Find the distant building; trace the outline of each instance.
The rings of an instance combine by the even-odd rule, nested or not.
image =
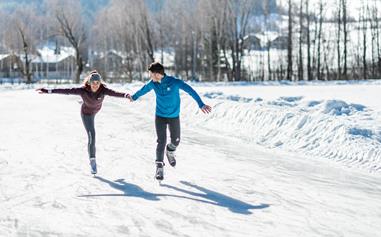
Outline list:
[[[249,50],[260,50],[261,48],[261,41],[257,36],[253,35],[248,35],[244,37],[243,42],[244,40],[243,47],[244,49]]]
[[[32,57],[31,65],[34,79],[72,79],[74,75],[76,67],[76,63],[75,52],[73,48],[69,47],[59,47],[61,48],[53,47],[48,47],[46,46],[37,50],[38,54]]]
[[[112,80],[114,78],[119,78],[124,70],[123,69],[125,63],[125,59],[126,57],[121,53],[114,50],[110,50],[105,53],[94,53],[92,61],[92,65],[90,65],[91,69],[96,69],[104,75],[102,76],[106,79]]]
[[[270,46],[272,48],[283,50],[287,49],[288,39],[288,37],[286,36],[279,36],[277,37],[273,40],[271,41]]]
[[[20,57],[15,54],[0,54],[0,78],[11,78],[22,77],[22,70],[23,64],[20,58]]]

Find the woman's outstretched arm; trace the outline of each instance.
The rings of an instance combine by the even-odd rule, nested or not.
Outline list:
[[[118,92],[111,89],[105,87],[104,89],[105,91],[104,90],[105,95],[111,96],[113,97],[128,98],[129,98],[129,94],[127,93]]]
[[[81,87],[79,88],[73,88],[55,89],[50,89],[42,88],[36,89],[40,94],[47,93],[61,94],[74,95],[79,95],[83,93],[84,89]]]

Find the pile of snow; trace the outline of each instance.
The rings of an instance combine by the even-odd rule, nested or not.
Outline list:
[[[323,82],[301,82],[297,83],[285,82],[275,82],[253,83],[242,82],[232,83],[190,83],[200,94],[205,102],[213,106],[213,112],[207,116],[201,116],[196,104],[189,96],[182,94],[181,118],[185,125],[190,124],[207,130],[211,130],[225,136],[238,138],[249,144],[260,146],[280,152],[288,152],[306,157],[324,158],[335,161],[347,167],[358,168],[371,172],[381,172],[381,106],[376,100],[378,88],[381,84],[379,80],[367,80],[369,81]],[[132,93],[138,90],[144,83],[136,82],[131,84],[119,85],[108,85],[114,89]],[[150,107],[138,108],[148,114],[154,114],[155,97],[153,91],[141,99],[149,101]],[[32,86],[18,85],[1,85],[0,90],[19,89],[30,89]],[[49,87],[71,87],[76,85],[57,86],[53,85]],[[358,94],[359,88],[364,92]],[[38,88],[43,85],[33,85]],[[361,103],[352,103],[357,100]],[[257,98],[253,94],[259,95]]]
[[[289,97],[280,97],[275,100],[267,100],[260,98],[248,98],[237,95],[227,95],[220,91],[203,93],[204,97],[209,98],[208,103],[213,104],[214,110],[209,116],[201,116],[194,112],[194,102],[190,99],[184,98],[185,109],[183,119],[208,129],[219,130],[221,134],[237,137],[247,142],[263,146],[267,148],[282,150],[306,156],[330,159],[341,163],[349,167],[358,167],[373,172],[381,171],[381,131],[377,117],[377,113],[363,105],[350,103],[340,100],[306,100],[303,96]]]
[[[352,143],[345,138],[352,138],[359,152],[371,147],[379,135],[373,127],[375,123],[372,105],[356,100],[339,98],[339,89],[326,86],[326,91],[334,91],[336,100],[323,98],[320,87],[244,86],[210,87],[193,85],[207,103],[213,105],[214,111],[208,115],[203,115],[189,96],[182,94],[182,143],[177,151],[178,163],[175,169],[166,164],[164,182],[159,186],[154,179],[156,141],[154,119],[155,97],[152,92],[133,103],[121,98],[106,98],[102,109],[95,119],[98,174],[94,179],[89,170],[86,133],[79,114],[80,96],[39,95],[32,89],[19,87],[14,90],[0,90],[0,130],[2,134],[0,138],[0,236],[224,236],[245,237],[257,232],[261,236],[316,236],[375,237],[381,225],[381,181],[377,173],[371,174],[349,170],[324,159],[313,159],[280,152],[284,148],[295,149],[304,142],[309,148],[301,148],[297,152],[317,152],[330,144],[324,140],[331,139],[340,152],[348,153],[343,145]],[[108,87],[121,91],[135,92],[144,83],[135,83],[120,86],[112,84]],[[273,148],[266,152],[254,145],[255,141]],[[318,99],[311,99],[307,89],[319,92]],[[374,93],[365,93],[377,99],[379,87]],[[354,92],[349,88],[345,88],[346,94]],[[67,85],[48,85],[61,88]],[[280,87],[289,91],[279,91]],[[334,130],[337,137],[331,135]]]

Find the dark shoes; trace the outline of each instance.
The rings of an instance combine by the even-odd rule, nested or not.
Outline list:
[[[156,161],[156,171],[155,178],[160,181],[164,179],[164,173],[163,166],[164,168],[164,163],[159,161]]]
[[[97,172],[96,160],[95,157],[91,157],[93,158],[90,158],[90,164],[91,170],[91,174],[94,174],[94,176]]]
[[[176,166],[175,151],[168,150],[168,147],[166,150],[166,154],[169,164],[173,167],[175,167]]]

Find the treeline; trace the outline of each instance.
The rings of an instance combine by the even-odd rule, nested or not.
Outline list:
[[[19,7],[11,11],[0,12],[1,42],[0,50],[7,52],[14,52],[22,56],[24,65],[22,71],[28,82],[32,81],[32,69],[29,64],[38,47],[45,42],[50,41],[75,48],[75,81],[79,82],[81,73],[88,67],[97,69],[105,75],[122,78],[129,81],[134,79],[141,80],[147,65],[153,61],[160,61],[175,74],[183,78],[207,81],[278,80],[331,80],[379,78],[381,73],[380,26],[380,14],[375,1],[362,1],[361,9],[355,13],[349,12],[347,0],[321,1],[313,5],[307,0],[286,0],[284,5],[277,6],[274,0],[153,0],[147,1],[125,0],[110,0],[108,4],[92,13],[76,0],[45,0],[42,9]],[[105,62],[99,62],[100,55],[107,55],[110,51],[121,58],[120,62],[106,62],[112,58],[103,57]]]
[[[311,7],[308,0],[300,0],[298,5],[292,3],[288,0],[289,26],[288,32],[297,32],[299,36],[295,37],[288,33],[288,61],[287,74],[286,78],[290,80],[294,79],[299,80],[305,79],[310,80],[332,80],[367,79],[371,78],[376,79],[381,77],[380,24],[380,11],[379,13],[380,2],[374,1],[360,1],[360,9],[349,9],[348,0],[336,0],[331,2],[320,0],[317,5]],[[295,75],[295,67],[292,66],[294,61],[297,65],[297,75]],[[298,47],[297,52],[292,52],[294,45]],[[294,18],[298,17],[298,22],[293,22],[292,18]]]

